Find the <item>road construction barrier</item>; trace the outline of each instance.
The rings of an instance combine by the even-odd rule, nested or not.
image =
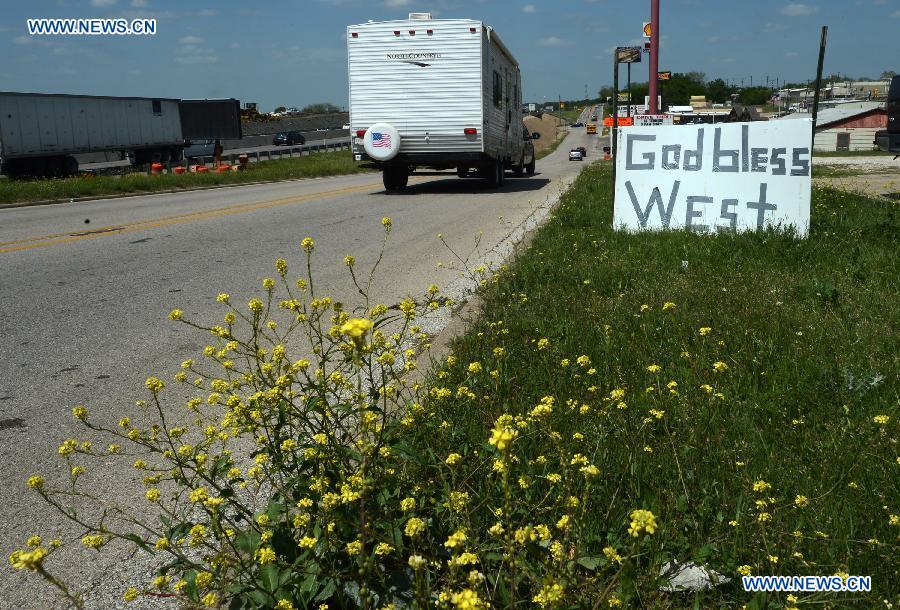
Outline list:
[[[162,163],[152,163],[150,167],[150,171],[151,175],[159,175],[161,174],[164,167]]]
[[[180,175],[185,173],[187,169],[183,166],[177,166],[173,168],[174,173]]]

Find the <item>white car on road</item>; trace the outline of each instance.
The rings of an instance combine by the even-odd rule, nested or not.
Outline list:
[[[569,160],[572,161],[574,160],[581,161],[583,160],[583,153],[578,149],[572,149],[569,153]]]

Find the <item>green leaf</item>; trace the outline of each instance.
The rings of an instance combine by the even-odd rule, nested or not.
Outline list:
[[[141,538],[135,534],[131,533],[122,537],[133,542],[136,544],[142,549],[153,555],[155,554],[155,550],[151,547]]]
[[[324,585],[318,594],[313,601],[320,602],[329,599],[337,589],[337,582],[333,579],[327,579],[324,584]]]
[[[602,562],[604,558],[595,556],[590,556],[588,557],[582,557],[577,560],[577,563],[587,569],[595,572]]]

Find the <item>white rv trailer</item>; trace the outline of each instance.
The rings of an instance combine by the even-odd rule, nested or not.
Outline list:
[[[457,19],[432,19],[430,14],[413,13],[405,20],[366,23],[347,27],[350,126],[355,160],[381,168],[387,190],[403,189],[410,173],[418,166],[440,169],[456,168],[461,177],[475,168],[494,187],[503,183],[505,168],[513,169],[517,175],[534,172],[534,159],[525,164],[525,132],[521,116],[521,77],[518,63],[492,28],[477,20]]]

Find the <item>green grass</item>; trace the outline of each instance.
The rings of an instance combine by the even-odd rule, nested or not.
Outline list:
[[[250,164],[246,171],[238,172],[175,175],[171,174],[153,176],[141,173],[130,174],[119,177],[107,176],[81,176],[68,178],[21,181],[17,180],[0,180],[0,205],[25,202],[130,194],[237,184],[241,184],[358,173],[370,170],[358,167],[349,151],[340,152],[322,153],[297,158],[273,160]]]
[[[815,151],[814,157],[858,157],[881,156],[896,156],[896,153],[890,153],[877,149],[875,150],[841,151]]]
[[[569,123],[573,123],[577,121],[583,111],[579,109],[570,109],[552,113],[550,113],[554,116],[559,117],[563,119]]]
[[[814,189],[811,231],[808,240],[777,233],[702,236],[681,232],[630,234],[613,231],[609,165],[595,164],[585,169],[530,246],[483,294],[483,316],[451,347],[457,362],[431,383],[452,388],[463,384],[478,398],[441,407],[447,436],[430,440],[436,454],[482,448],[487,430],[501,413],[526,414],[545,396],[557,397],[551,423],[563,440],[556,444],[544,434],[522,434],[515,444],[520,469],[532,468],[537,455],[550,456],[575,433],[585,434],[579,449],[603,470],[593,494],[596,504],[579,540],[596,554],[607,543],[621,549],[631,539],[623,532],[631,509],[651,509],[661,525],[635,566],[613,586],[636,607],[785,607],[785,595],[744,594],[739,579],[697,597],[659,594],[651,584],[640,603],[628,594],[638,577],[651,578],[665,559],[696,560],[734,578],[738,565],[750,565],[754,574],[871,575],[874,591],[871,595],[803,594],[808,603],[833,607],[873,607],[900,594],[900,525],[890,524],[891,515],[900,515],[900,378],[900,299],[899,206],[829,189]],[[497,380],[466,374],[471,361],[499,370]],[[500,501],[485,492],[475,497],[489,507]],[[623,406],[609,396],[614,387],[624,390]],[[725,362],[727,372],[713,372],[714,362]],[[579,355],[589,356],[591,365],[576,365]],[[809,498],[806,507],[795,506],[796,496]],[[891,419],[883,426],[873,419],[882,414]],[[590,407],[588,415],[578,415],[578,404]],[[492,350],[500,345],[507,351],[501,359]],[[550,346],[540,350],[536,342],[545,337]],[[477,477],[469,483],[477,490],[484,484]]]
[[[542,150],[536,153],[536,159],[541,159],[553,153],[567,136],[569,133],[564,131],[559,133],[556,138],[549,147]]]

